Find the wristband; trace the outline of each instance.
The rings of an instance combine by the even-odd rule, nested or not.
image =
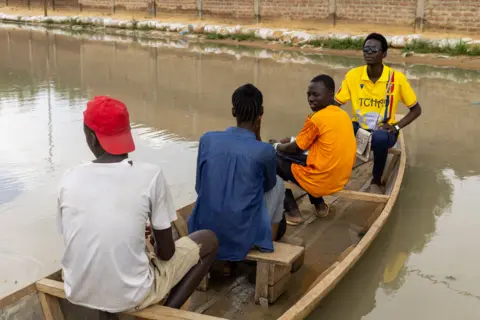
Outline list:
[[[273,145],[273,146],[276,151],[279,144],[278,142],[274,144]]]

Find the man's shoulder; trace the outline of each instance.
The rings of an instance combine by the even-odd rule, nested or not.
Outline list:
[[[199,138],[200,143],[204,143],[213,142],[217,140],[226,138],[228,136],[225,131],[209,131],[205,133]]]
[[[339,107],[335,105],[331,105],[316,113],[311,117],[311,121],[318,125],[325,124],[325,123],[330,124],[334,123],[336,126],[340,122],[346,119],[348,123],[351,123],[350,116],[346,111]]]
[[[392,72],[393,70],[394,72],[395,81],[404,82],[402,81],[407,81],[407,78],[405,74],[401,71],[399,71],[393,68],[391,68]]]
[[[347,72],[346,77],[347,79],[352,80],[356,79],[360,79],[365,69],[365,66],[361,66],[352,69]]]
[[[95,164],[91,162],[87,162],[75,166],[68,169],[64,172],[62,177],[60,180],[60,184],[65,183],[69,181],[75,180],[82,176],[87,176],[91,174],[95,174],[98,170]],[[162,172],[161,168],[157,165],[151,163],[140,161],[132,160],[132,168],[138,172],[153,177],[157,175]]]
[[[253,144],[251,145],[255,146],[255,149],[251,151],[256,151],[251,155],[253,156],[258,160],[263,162],[265,161],[269,161],[275,158],[276,154],[276,152],[274,148],[271,144],[268,143],[255,140]]]

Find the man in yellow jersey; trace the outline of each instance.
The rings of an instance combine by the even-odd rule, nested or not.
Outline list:
[[[350,70],[347,74],[335,97],[336,102],[339,106],[351,101],[353,116],[353,124],[355,135],[360,127],[373,133],[371,146],[374,154],[373,176],[370,191],[374,193],[384,193],[380,185],[388,154],[388,149],[394,146],[397,140],[399,131],[420,116],[421,108],[416,96],[404,74],[383,64],[383,59],[387,56],[388,44],[384,36],[375,32],[366,37],[363,48],[364,59],[367,65]],[[395,117],[399,100],[410,110],[406,116],[397,122]]]
[[[296,183],[309,194],[310,201],[315,207],[317,217],[326,217],[329,212],[329,208],[322,197],[343,189],[350,177],[356,156],[356,143],[350,118],[346,112],[334,105],[335,84],[333,79],[327,75],[319,75],[310,82],[307,94],[310,107],[313,112],[307,118],[301,131],[295,139],[287,138],[283,139],[278,143],[272,141],[277,152],[276,162],[277,166],[277,173],[282,179]],[[303,221],[291,190],[286,190],[284,205],[286,212],[287,223],[294,225],[302,223]]]

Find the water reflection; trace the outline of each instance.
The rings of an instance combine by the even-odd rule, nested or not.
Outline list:
[[[347,69],[362,62],[342,57],[254,50],[197,43],[141,40],[133,42],[112,38],[104,43],[84,37],[75,38],[61,34],[0,28],[0,43],[7,53],[0,56],[0,165],[0,199],[3,204],[0,208],[0,256],[24,257],[23,263],[0,264],[0,296],[57,269],[62,246],[54,228],[55,190],[57,180],[68,167],[91,158],[82,134],[81,115],[87,100],[95,95],[109,94],[126,102],[131,112],[137,148],[133,158],[160,163],[165,169],[178,208],[194,199],[196,140],[207,130],[223,129],[233,124],[230,111],[230,95],[239,84],[251,82],[260,87],[265,97],[265,115],[262,135],[265,139],[297,134],[308,111],[305,92],[308,81],[318,73],[329,73],[339,84]],[[428,294],[439,300],[477,297],[480,281],[475,270],[459,266],[465,263],[478,265],[479,259],[470,255],[468,237],[478,237],[471,227],[468,234],[460,231],[462,224],[476,225],[479,217],[463,214],[476,206],[473,197],[464,196],[478,193],[478,178],[480,171],[480,152],[473,138],[480,135],[480,108],[473,106],[480,91],[480,72],[422,66],[399,66],[411,79],[424,110],[423,116],[405,131],[409,165],[397,205],[389,222],[366,255],[312,317],[326,319],[405,319],[404,314],[393,310],[414,308],[412,318],[430,318],[427,307],[410,305],[412,297],[421,299]],[[36,235],[37,244],[26,243],[22,236],[26,232]],[[480,308],[462,300],[458,304],[480,313]],[[29,261],[40,261],[40,267],[29,273]],[[18,278],[18,284],[2,284],[4,279]],[[461,247],[453,249],[449,244],[453,237]],[[449,257],[457,262],[439,261],[439,256]]]

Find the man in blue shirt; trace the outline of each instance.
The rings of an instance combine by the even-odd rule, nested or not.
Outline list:
[[[200,139],[197,166],[196,182],[197,202],[188,223],[189,233],[204,229],[212,230],[217,236],[219,243],[217,260],[234,261],[242,261],[252,247],[256,247],[263,251],[273,252],[273,240],[279,240],[285,232],[286,224],[283,205],[285,194],[285,187],[282,179],[276,176],[276,152],[270,144],[261,142],[260,133],[261,121],[263,114],[263,95],[253,84],[247,84],[234,91],[232,98],[232,114],[236,119],[238,125],[223,131],[205,133]]]

